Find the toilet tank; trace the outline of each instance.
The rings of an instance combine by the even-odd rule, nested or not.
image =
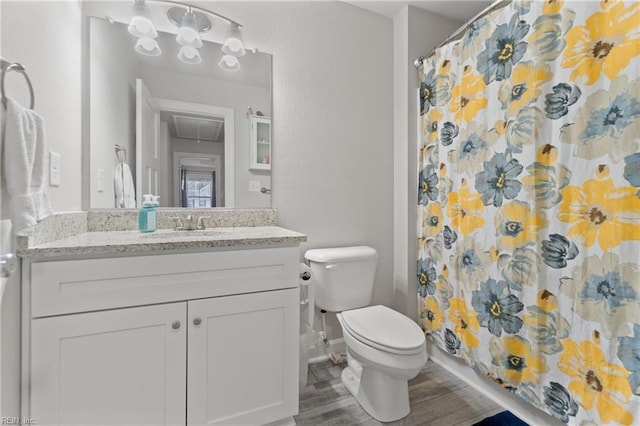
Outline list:
[[[315,305],[319,308],[327,311],[338,312],[368,306],[371,302],[374,284],[378,254],[375,249],[367,246],[315,249],[309,250],[305,253],[305,257],[309,262],[313,279],[315,284]]]

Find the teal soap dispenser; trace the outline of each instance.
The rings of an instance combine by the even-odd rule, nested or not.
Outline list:
[[[145,194],[147,195],[143,195],[143,200],[142,207],[138,214],[138,223],[140,232],[146,233],[155,231],[157,227],[157,207],[159,203],[157,201],[158,197],[150,194]]]

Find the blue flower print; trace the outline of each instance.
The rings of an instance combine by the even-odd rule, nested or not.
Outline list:
[[[559,234],[549,234],[549,240],[542,240],[542,256],[544,263],[553,268],[560,269],[567,266],[567,260],[572,260],[579,254],[579,250],[575,244],[564,236]]]
[[[429,111],[430,107],[435,106],[436,102],[436,88],[435,69],[431,69],[425,77],[425,81],[421,83],[420,88],[420,110],[421,114]]]
[[[546,94],[545,107],[546,116],[551,119],[558,119],[564,116],[568,113],[568,107],[576,103],[582,93],[578,86],[565,83],[560,83],[553,87],[553,93]]]
[[[457,335],[454,332],[447,328],[445,332],[445,337],[444,335],[445,342],[445,346],[448,352],[454,355],[457,354],[461,346],[461,342]]]
[[[589,273],[580,294],[581,298],[599,304],[604,304],[606,310],[612,312],[625,305],[631,300],[638,300],[639,295],[632,286],[634,282],[626,280],[618,270],[603,270],[598,273]]]
[[[634,337],[625,336],[618,338],[618,349],[617,354],[626,369],[630,371],[631,373],[628,378],[633,394],[640,395],[640,324],[634,324],[633,329],[634,333]]]
[[[552,415],[564,423],[568,423],[569,419],[569,416],[575,416],[578,410],[578,406],[564,386],[556,382],[550,382],[548,386],[544,386],[543,394],[545,398],[544,401],[550,414]]]
[[[515,158],[511,158],[511,154],[508,150],[506,153],[498,153],[488,162],[483,163],[484,170],[476,174],[475,187],[478,192],[482,194],[482,200],[485,205],[492,205],[496,207],[501,207],[504,199],[514,199],[520,191],[522,185],[519,181],[515,179],[523,170],[523,166]]]
[[[451,122],[445,122],[441,129],[441,141],[442,145],[447,146],[452,144],[454,138],[459,134],[459,129],[457,125]]]
[[[581,106],[571,113],[572,123],[568,123],[562,126],[560,133],[560,141],[574,146],[573,154],[580,158],[592,160],[607,155],[615,163],[621,162],[625,157],[638,152],[639,145],[637,137],[640,132],[640,99],[637,95],[640,91],[640,78],[630,81],[627,75],[623,74],[613,80],[607,89],[601,89],[588,96],[584,102],[580,102]]]
[[[453,244],[457,240],[457,236],[456,232],[451,229],[448,225],[445,225],[443,230],[444,244],[446,249],[451,249]]]
[[[640,153],[637,153],[630,155],[625,158],[625,165],[623,177],[634,187],[640,187]],[[640,189],[637,194],[640,198]]]
[[[418,290],[421,297],[425,297],[428,295],[434,295],[436,290],[436,283],[435,283],[437,276],[435,268],[433,267],[430,259],[423,259],[419,261],[418,270],[418,280],[419,288]]]
[[[477,318],[481,326],[487,327],[490,333],[500,338],[503,330],[507,333],[513,334],[517,333],[523,325],[523,321],[516,314],[523,310],[524,306],[516,296],[508,292],[508,284],[504,281],[497,281],[490,279],[480,284],[480,290],[473,291],[472,300],[472,305],[475,311],[478,313]]]
[[[474,21],[469,24],[465,32],[463,39],[463,48],[468,47],[473,41],[478,39],[481,33],[481,31],[488,23],[486,18],[482,18]]]
[[[439,192],[438,183],[439,179],[432,166],[426,166],[422,171],[420,175],[419,188],[419,204],[427,205],[429,202],[429,200],[434,201],[438,198]]]
[[[590,139],[618,133],[619,129],[623,129],[627,127],[640,117],[640,101],[631,93],[625,93],[617,96],[610,105],[603,105],[603,108],[592,111],[591,117],[584,131],[583,136]]]
[[[502,81],[510,76],[514,65],[521,60],[527,49],[528,44],[523,40],[530,28],[530,25],[519,19],[519,14],[514,14],[509,23],[499,25],[493,33],[491,37],[485,41],[485,49],[477,56],[477,68],[480,73],[484,75],[484,80],[486,84],[496,81]]]

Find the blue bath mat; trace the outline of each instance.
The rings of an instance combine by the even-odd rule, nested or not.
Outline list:
[[[528,424],[524,422],[510,412],[508,411],[504,411],[490,417],[486,418],[481,421],[474,424],[473,426],[528,426]]]

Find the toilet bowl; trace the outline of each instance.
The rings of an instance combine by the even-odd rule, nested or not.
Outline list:
[[[347,366],[342,373],[342,382],[367,413],[381,422],[389,422],[401,419],[410,413],[408,381],[418,374],[428,360],[424,334],[420,327],[412,320],[402,314],[382,305],[370,306],[373,290],[378,254],[373,248],[366,246],[347,247],[309,250],[304,254],[309,263],[316,286],[315,301],[316,307],[324,311],[336,312],[341,326],[347,350]]]
[[[408,381],[416,376],[424,366],[428,359],[423,331],[415,323],[405,316],[384,306],[377,305],[338,313],[337,317],[341,325],[347,350],[348,365],[342,372],[342,382],[365,410],[373,417],[382,422],[391,422],[404,417],[410,413]]]

